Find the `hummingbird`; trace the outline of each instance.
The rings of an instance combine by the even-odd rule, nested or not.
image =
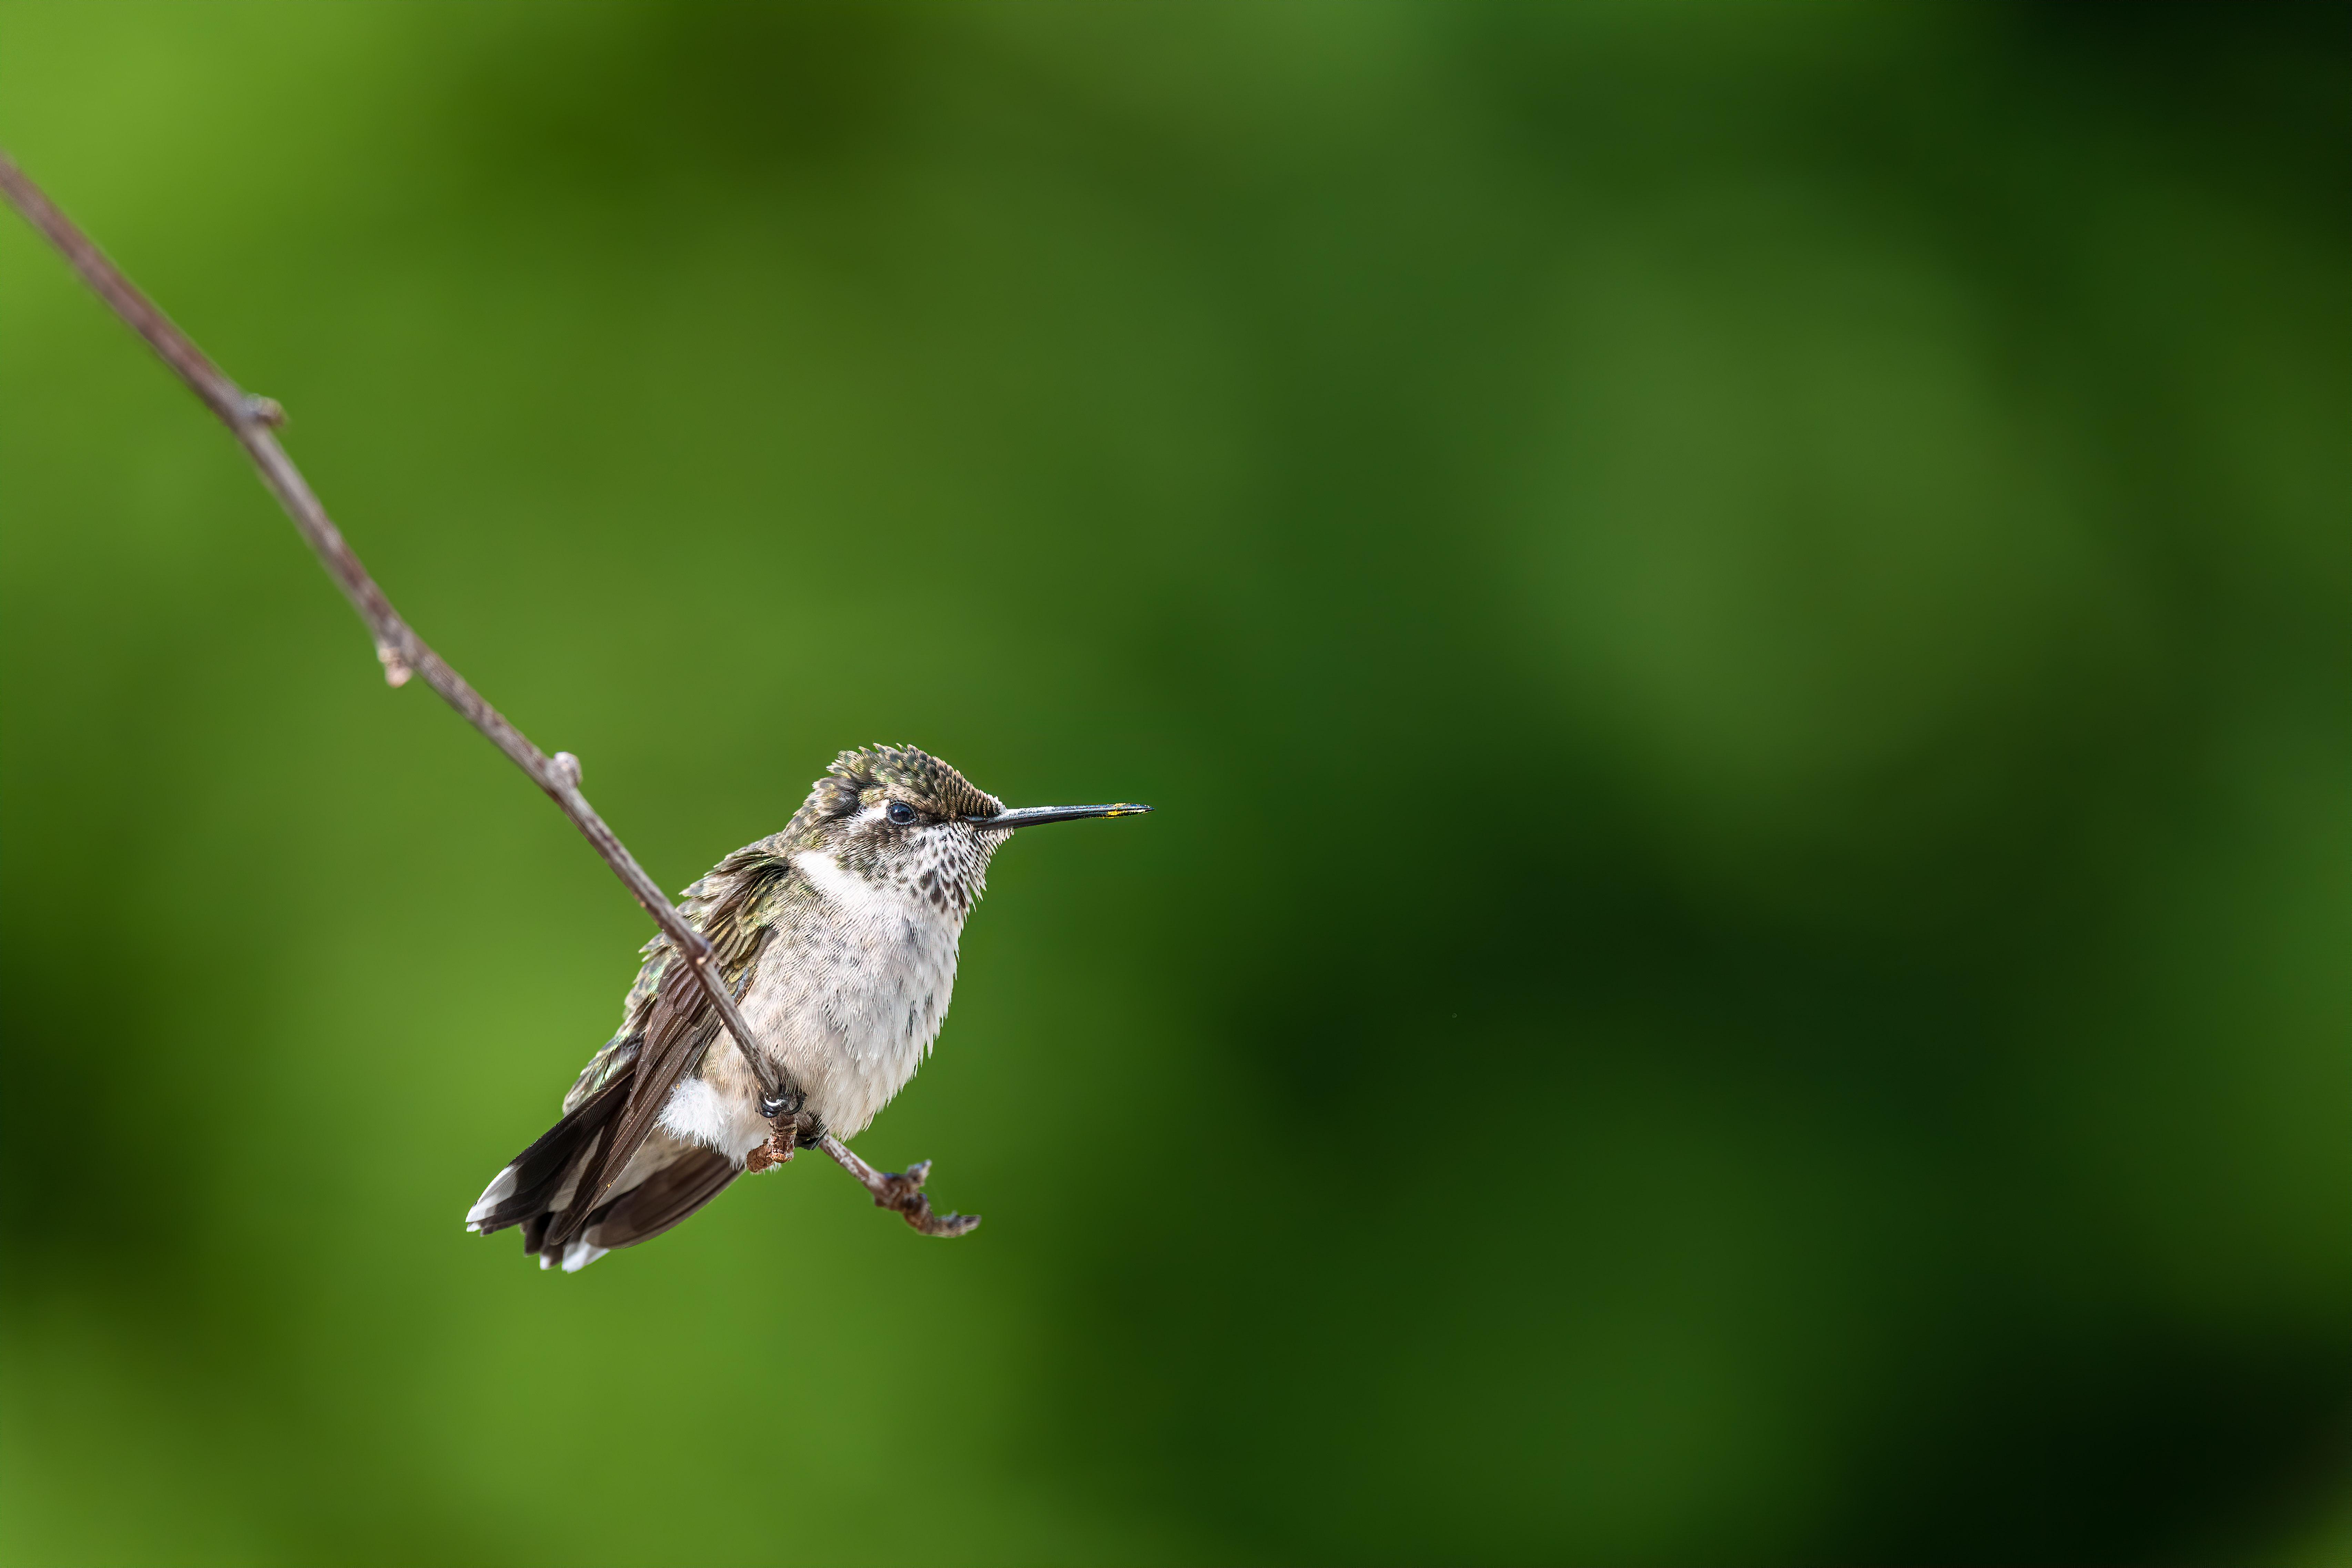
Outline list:
[[[541,1267],[576,1271],[613,1249],[644,1242],[685,1220],[742,1174],[788,1161],[793,1145],[860,1133],[928,1058],[949,1008],[963,922],[982,893],[989,861],[1015,828],[1150,811],[1134,804],[1008,809],[950,765],[916,748],[877,745],[841,752],[782,831],[730,853],[686,891],[678,912],[707,939],[757,1050],[803,1095],[797,1115],[770,1119],[744,1051],[728,1047],[717,1010],[666,935],[648,942],[617,1033],[594,1055],[564,1097],[556,1124],[498,1173],[466,1216],[467,1230],[486,1234],[517,1226]],[[978,1217],[952,1215],[928,1234],[962,1235]],[[919,1190],[925,1166],[900,1176],[866,1178]],[[827,1151],[862,1171],[836,1141]]]

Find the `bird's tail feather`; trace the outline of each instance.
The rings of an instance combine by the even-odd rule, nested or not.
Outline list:
[[[634,1066],[572,1110],[498,1173],[467,1216],[467,1229],[488,1234],[520,1225],[527,1252],[539,1255],[541,1267],[575,1271],[610,1249],[644,1241],[682,1221],[731,1183],[742,1167],[728,1156],[709,1148],[686,1148],[624,1192],[614,1194],[586,1215],[572,1214],[583,1176],[593,1166],[604,1142],[614,1133],[635,1076]]]
[[[570,1205],[581,1176],[625,1103],[635,1071],[625,1071],[567,1113],[498,1173],[466,1216],[467,1230],[487,1234],[520,1225],[527,1252],[539,1252],[551,1225]],[[542,1258],[542,1267],[554,1260]]]

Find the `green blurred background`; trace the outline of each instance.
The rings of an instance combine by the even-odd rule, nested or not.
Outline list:
[[[990,1221],[970,1242],[924,1243],[805,1160],[572,1279],[458,1224],[613,1025],[647,923],[552,808],[425,690],[385,689],[362,633],[221,429],[12,217],[0,224],[0,713],[7,1068],[1,1552],[14,1563],[2341,1562],[2352,1557],[2352,11],[2236,7],[1260,5],[7,7],[0,12],[0,140],[244,384],[286,402],[293,452],[404,613],[543,746],[578,752],[593,799],[667,888],[781,824],[838,747],[911,740],[1015,802],[1139,798],[1159,816],[1024,839],[1000,859],[938,1058],[858,1145]]]

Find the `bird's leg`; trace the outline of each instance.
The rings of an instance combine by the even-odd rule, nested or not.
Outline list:
[[[771,1115],[772,1131],[767,1141],[746,1155],[745,1173],[757,1173],[792,1161],[796,1148],[809,1146],[824,1135],[822,1121],[803,1106],[796,1110],[785,1110]]]
[[[965,1235],[981,1224],[981,1215],[933,1215],[922,1189],[930,1166],[928,1161],[916,1163],[904,1173],[877,1172],[829,1132],[820,1132],[814,1142],[867,1188],[877,1205],[898,1212],[910,1226],[926,1236],[950,1237]]]

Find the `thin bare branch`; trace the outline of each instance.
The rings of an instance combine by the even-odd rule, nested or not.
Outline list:
[[[387,681],[397,688],[416,674],[530,776],[562,810],[683,955],[760,1083],[767,1115],[797,1117],[804,1098],[782,1071],[752,1047],[752,1037],[717,969],[709,943],[681,917],[580,792],[580,763],[568,752],[549,758],[429,647],[399,615],[353,552],[272,432],[284,416],[275,401],[245,394],[67,217],[5,153],[0,153],[0,193],[65,256],[83,280],[139,334],[237,437],[272,491],[371,631]]]

